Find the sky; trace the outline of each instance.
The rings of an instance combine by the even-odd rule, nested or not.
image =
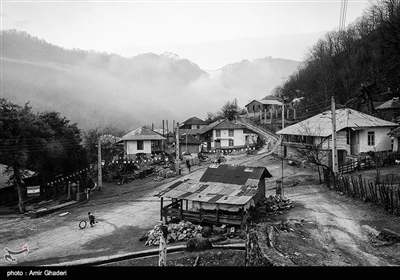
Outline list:
[[[127,57],[149,52],[160,54],[166,51],[175,53],[194,62],[204,69],[217,69],[227,64],[247,59],[270,56],[291,59],[299,61],[303,59],[304,48],[315,42],[325,32],[339,28],[341,1],[204,1],[28,1],[15,1],[1,0],[1,29],[17,29],[56,45],[69,49],[73,48],[118,54]],[[349,0],[347,5],[346,24],[354,22],[368,5],[368,1]]]

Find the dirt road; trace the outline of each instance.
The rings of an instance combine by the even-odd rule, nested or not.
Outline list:
[[[150,248],[138,241],[139,237],[154,226],[159,219],[160,200],[153,195],[163,189],[163,184],[186,177],[194,179],[199,179],[207,165],[193,166],[190,174],[184,169],[181,177],[171,178],[156,183],[152,177],[139,181],[134,181],[126,185],[104,184],[103,191],[92,197],[88,203],[64,209],[50,215],[34,219],[26,218],[0,218],[1,227],[0,231],[1,247],[18,251],[24,244],[29,246],[29,254],[18,256],[18,265],[36,265],[77,263],[86,259],[97,259],[102,256],[107,256],[145,250]],[[289,233],[282,232],[279,248],[287,254],[295,265],[368,265],[375,266],[400,264],[400,248],[398,244],[381,246],[369,237],[361,225],[368,225],[379,230],[386,228],[400,231],[399,218],[385,213],[373,206],[352,200],[334,193],[318,183],[318,174],[309,167],[290,166],[284,161],[284,194],[294,202],[296,206],[284,214],[270,217],[271,223],[282,219],[303,221],[302,237]],[[274,194],[275,179],[282,177],[282,161],[273,155],[258,154],[250,156],[243,154],[226,156],[227,163],[267,167],[273,178],[267,179],[267,195]],[[92,228],[78,229],[78,222],[86,217],[88,211],[93,212],[100,222]],[[12,265],[1,258],[0,265],[5,266]],[[69,212],[66,216],[59,217],[62,212]],[[296,186],[290,187],[295,181],[299,182]]]

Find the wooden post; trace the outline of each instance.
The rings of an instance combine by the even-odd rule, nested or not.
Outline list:
[[[159,262],[158,266],[166,266],[166,258],[167,248],[166,244],[168,232],[168,229],[166,225],[165,227],[165,220],[163,219],[160,226],[162,233],[162,235],[160,235],[159,254]]]
[[[71,186],[71,182],[69,181],[67,182],[68,190],[68,194],[67,199],[70,199],[71,197],[71,191],[70,190]]]
[[[338,167],[337,150],[337,145],[336,126],[336,120],[335,97],[333,94],[331,98],[331,102],[332,122],[332,169],[335,175],[338,171]]]
[[[101,144],[100,139],[99,137],[98,144],[98,187],[100,191],[102,187],[102,167],[101,150]]]
[[[180,200],[180,219],[183,220],[183,200]]]
[[[217,203],[216,208],[216,224],[218,227],[219,223],[219,207]]]
[[[240,211],[241,213],[241,220],[240,225],[242,231],[243,228],[243,217],[244,211],[243,206]]]
[[[180,168],[180,159],[179,150],[180,152],[179,145],[179,124],[177,121],[176,130],[176,138],[175,142],[176,154],[176,163],[175,161],[176,166],[176,170],[178,173],[179,176],[180,174],[179,170]]]
[[[264,109],[264,122],[266,125],[267,121],[267,112],[265,107]]]
[[[161,203],[160,216],[161,221],[163,217],[163,197],[161,197]]]
[[[248,217],[246,219],[246,235],[245,252],[245,266],[249,266],[249,261],[250,245],[250,235],[251,219],[252,218]]]

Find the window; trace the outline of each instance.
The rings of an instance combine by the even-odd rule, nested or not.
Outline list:
[[[200,125],[197,125],[197,129],[200,129]]]
[[[216,137],[221,137],[221,130],[216,130]]]
[[[375,144],[375,133],[373,130],[372,132],[368,132],[368,146],[374,146]]]
[[[347,130],[346,133],[346,137],[347,141],[346,144],[349,145],[350,143],[350,130]]]
[[[137,140],[137,150],[143,150],[144,149],[144,145],[143,140],[139,140],[138,142]]]
[[[229,146],[234,146],[234,140],[233,139],[229,139]]]
[[[234,131],[235,130],[231,129],[229,131],[229,137],[233,137],[234,135]]]

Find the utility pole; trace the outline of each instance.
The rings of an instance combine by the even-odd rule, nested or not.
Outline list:
[[[98,145],[98,186],[100,191],[102,187],[102,167],[101,150],[101,143],[100,138],[99,136]]]
[[[284,196],[284,189],[283,185],[284,171],[283,172],[284,168],[283,161],[284,157],[283,150],[283,136],[281,133],[280,137],[281,145],[281,154],[282,160],[281,165],[282,175],[281,182],[282,196]],[[284,103],[282,100],[282,128],[283,130],[285,125],[284,122]]]
[[[178,173],[179,176],[180,174],[179,170],[180,168],[179,150],[179,122],[177,122],[176,129],[176,138],[175,142],[176,154],[176,163],[175,161],[176,166],[176,170]]]
[[[333,94],[331,98],[332,122],[332,169],[335,174],[338,172],[338,164],[337,153],[336,126],[336,121],[335,102],[335,98]]]

